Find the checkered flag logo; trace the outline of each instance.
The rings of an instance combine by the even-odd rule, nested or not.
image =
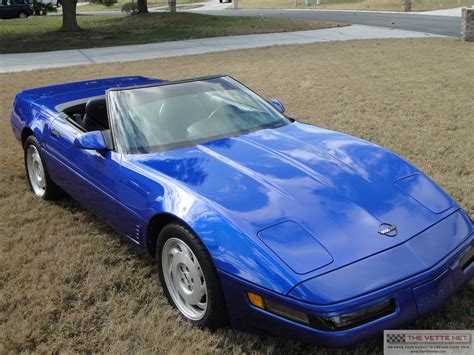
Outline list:
[[[404,343],[406,342],[406,338],[405,334],[387,334],[387,342],[390,343]]]

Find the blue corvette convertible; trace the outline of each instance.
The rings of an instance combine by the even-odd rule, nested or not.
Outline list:
[[[13,132],[22,144],[28,181],[32,191],[40,198],[50,200],[67,193],[156,258],[164,291],[171,304],[191,323],[213,329],[229,324],[238,329],[288,337],[327,346],[345,346],[377,335],[384,329],[398,328],[442,306],[474,275],[474,237],[472,220],[450,197],[418,169],[398,156],[372,143],[344,134],[300,123],[284,115],[284,106],[277,100],[265,100],[228,75],[171,82],[143,77],[123,77],[71,83],[26,90],[17,94],[11,118]]]

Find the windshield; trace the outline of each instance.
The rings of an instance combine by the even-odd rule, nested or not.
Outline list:
[[[116,144],[121,152],[128,153],[147,153],[175,149],[225,137],[233,136],[261,129],[279,127],[291,123],[288,119],[263,99],[238,82],[229,77],[218,77],[207,79],[199,79],[194,81],[180,82],[156,86],[122,89],[115,89],[108,91],[108,101]]]

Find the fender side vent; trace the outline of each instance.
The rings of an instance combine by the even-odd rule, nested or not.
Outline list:
[[[142,233],[142,228],[140,224],[136,224],[134,231],[133,239],[137,240],[138,241],[140,240]]]

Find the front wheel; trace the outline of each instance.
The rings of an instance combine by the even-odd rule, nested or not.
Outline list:
[[[30,188],[37,196],[45,200],[54,200],[61,196],[61,190],[49,177],[41,152],[41,148],[35,136],[31,136],[26,139],[24,147],[24,159],[27,176]]]
[[[26,19],[28,17],[26,13],[22,12],[21,11],[18,15],[18,18],[22,19]]]
[[[187,228],[179,224],[171,224],[162,229],[158,237],[156,252],[157,260],[159,260],[159,275],[166,295],[170,303],[177,308],[185,319],[198,326],[207,327],[211,329],[216,329],[227,324],[227,312],[218,275],[210,257],[202,242]]]

